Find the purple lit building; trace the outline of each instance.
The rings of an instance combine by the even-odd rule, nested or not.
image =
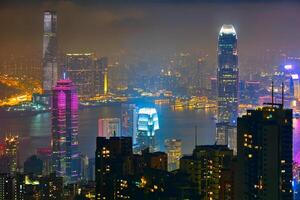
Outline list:
[[[79,167],[80,163],[79,159],[78,138],[78,98],[77,94],[76,89],[71,80],[64,79],[66,80],[59,80],[56,86],[52,89],[53,94],[52,99],[52,142],[51,140],[52,148],[52,157],[53,171],[55,171],[58,176],[65,177],[66,183],[70,183],[78,181],[79,176]]]

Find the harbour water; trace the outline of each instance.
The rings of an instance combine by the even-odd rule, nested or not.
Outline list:
[[[215,123],[213,119],[214,111],[210,110],[175,110],[167,106],[157,107],[160,128],[157,134],[157,142],[160,150],[164,151],[164,140],[170,138],[182,139],[182,150],[184,154],[190,154],[195,146],[195,126],[197,126],[197,144],[214,144],[215,132]],[[21,164],[29,156],[35,153],[37,148],[44,147],[50,147],[51,143],[51,113],[43,113],[32,116],[0,116],[0,138],[2,143],[6,133],[7,134],[19,134],[21,137],[19,158]],[[81,152],[92,158],[94,155],[98,125],[98,119],[108,117],[120,117],[120,106],[113,105],[115,106],[106,106],[94,108],[89,108],[80,110],[79,131],[79,144]],[[294,119],[294,157],[295,161],[300,161],[300,119]]]

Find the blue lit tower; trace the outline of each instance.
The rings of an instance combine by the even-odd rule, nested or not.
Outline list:
[[[155,131],[159,130],[159,125],[157,112],[155,108],[140,108],[138,112],[138,125],[137,123],[138,128],[137,139],[137,143],[139,150],[142,150],[146,148],[149,148],[150,152],[154,152],[157,150],[155,140]]]
[[[55,86],[57,79],[58,74],[57,67],[58,67],[57,60],[57,35],[56,37],[57,31],[57,17],[56,12],[52,11],[45,11],[44,14],[44,23],[43,44],[43,91],[46,93],[51,93],[51,89]]]
[[[238,115],[238,76],[239,72],[238,65],[237,42],[237,37],[235,29],[232,25],[223,25],[221,29],[219,34],[218,45],[218,57],[217,80],[217,87],[218,119],[218,123],[217,127],[221,129],[217,131],[217,136],[216,136],[218,144],[225,144],[228,142],[222,141],[218,141],[219,139],[229,141],[226,135],[227,129],[226,125],[229,127],[236,126],[236,122]],[[219,134],[225,134],[220,136]]]
[[[52,148],[52,153],[53,171],[56,171],[57,176],[66,177],[66,183],[75,182],[78,180],[79,172],[79,160],[78,137],[78,98],[75,86],[73,85],[72,81],[68,80],[58,80],[56,87],[53,88],[52,103],[52,142],[51,140]]]

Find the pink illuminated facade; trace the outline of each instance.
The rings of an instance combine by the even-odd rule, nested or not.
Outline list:
[[[79,176],[79,160],[78,137],[78,98],[77,94],[76,89],[71,80],[58,80],[57,85],[53,88],[52,103],[52,142],[51,140],[52,148],[52,157],[53,171],[55,171],[58,176],[66,177],[66,182],[74,182],[78,180]]]

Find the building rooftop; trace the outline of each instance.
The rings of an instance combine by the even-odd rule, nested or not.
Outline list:
[[[224,24],[221,28],[219,35],[223,35],[224,34],[228,35],[229,34],[236,35],[236,32],[234,26],[230,24]]]

